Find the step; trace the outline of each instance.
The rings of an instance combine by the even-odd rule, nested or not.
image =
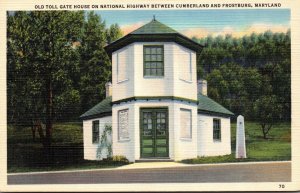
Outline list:
[[[142,158],[138,160],[135,160],[136,163],[141,162],[173,162],[175,161],[169,158],[162,158],[156,157],[154,158]]]

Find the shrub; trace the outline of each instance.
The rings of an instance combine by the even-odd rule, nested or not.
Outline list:
[[[110,157],[112,158],[108,158],[108,161],[110,161],[118,163],[128,164],[129,162],[129,161],[125,156],[119,155],[115,155],[115,156]]]

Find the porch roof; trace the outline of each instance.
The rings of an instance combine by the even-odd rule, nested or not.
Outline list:
[[[111,115],[112,111],[112,97],[110,96],[104,99],[99,103],[90,109],[80,116],[80,119],[84,119],[82,120],[97,118]]]
[[[222,115],[228,116],[232,116],[235,114],[230,111],[215,101],[207,96],[203,95],[199,93],[198,94],[198,114],[218,114],[222,116]]]
[[[229,117],[234,115],[233,113],[218,103],[208,97],[201,94],[198,94],[198,114],[203,114],[216,115]],[[102,117],[107,116],[111,116],[112,112],[112,97],[107,97],[99,103],[90,109],[80,116],[80,119],[84,120]]]

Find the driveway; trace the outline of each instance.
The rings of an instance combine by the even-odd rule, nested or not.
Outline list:
[[[12,174],[8,175],[8,184],[90,184],[113,183],[181,183],[203,183],[208,182],[212,183],[227,182],[287,182],[291,181],[291,162],[270,162],[266,163],[253,163],[202,165],[195,165],[180,167],[149,168],[127,169],[116,169],[108,170],[86,171],[62,172],[49,173],[21,174]]]

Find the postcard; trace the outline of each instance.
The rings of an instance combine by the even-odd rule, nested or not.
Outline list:
[[[299,74],[299,22],[300,14],[297,1],[246,1],[242,0],[226,1],[199,0],[147,1],[80,1],[76,2],[51,0],[38,2],[14,0],[1,2],[1,45],[0,88],[1,92],[0,191],[6,192],[17,191],[140,191],[300,191],[299,154],[299,103],[297,98]]]

